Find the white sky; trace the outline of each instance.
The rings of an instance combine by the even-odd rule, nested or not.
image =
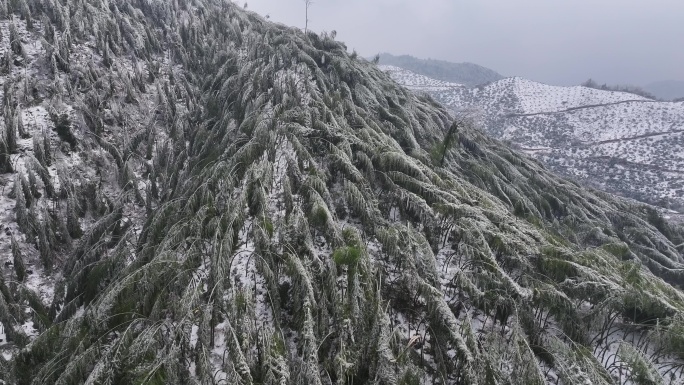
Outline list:
[[[684,80],[684,0],[315,0],[309,11],[309,28],[318,31],[337,31],[337,38],[365,57],[384,52],[459,62],[468,61],[491,68],[506,76],[520,76],[552,84],[577,84],[591,77],[602,83],[643,85],[658,80]],[[298,27],[304,28],[304,0],[248,0],[248,9],[263,15],[269,15],[271,20]]]

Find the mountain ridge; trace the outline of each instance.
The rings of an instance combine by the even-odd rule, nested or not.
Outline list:
[[[383,53],[379,55],[379,64],[386,65],[392,65],[439,80],[455,83],[463,84],[471,87],[502,79],[503,76],[488,68],[472,63],[465,62],[461,63],[455,63],[441,60],[427,59],[419,59],[409,55],[401,55],[397,56],[387,53]]]
[[[482,117],[480,126],[489,134],[511,141],[550,166],[553,170],[609,190],[653,204],[663,205],[682,210],[684,206],[681,173],[684,169],[679,154],[683,140],[681,128],[684,124],[684,103],[658,101],[626,92],[604,90],[580,86],[564,87],[547,85],[517,77],[505,79],[471,90],[465,88],[421,89],[452,109],[476,109]],[[418,80],[407,73],[389,72],[395,79],[409,87]]]

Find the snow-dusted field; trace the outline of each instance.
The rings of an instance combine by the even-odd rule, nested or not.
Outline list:
[[[630,93],[599,90],[582,86],[566,87],[552,86],[517,77],[500,80],[480,88],[460,90],[461,92],[450,95],[444,95],[448,105],[469,104],[476,100],[491,106],[493,101],[498,104],[502,96],[514,96],[517,102],[509,111],[521,114],[531,114],[564,111],[580,107],[613,103],[620,103],[630,101],[648,101],[650,100]],[[395,77],[400,83],[404,84],[404,78]]]

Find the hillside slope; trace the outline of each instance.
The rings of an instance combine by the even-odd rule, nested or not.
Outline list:
[[[471,87],[503,79],[503,76],[488,68],[472,63],[454,63],[445,61],[430,59],[420,59],[407,55],[401,55],[397,56],[386,53],[382,53],[379,58],[380,65],[387,65],[402,68],[421,75],[431,78],[452,83],[461,84]]]
[[[271,23],[226,1],[89,0],[70,2],[32,0],[10,4],[2,19],[5,62],[2,139],[2,212],[0,296],[0,381],[9,384],[544,384],[681,383],[683,375],[684,315],[684,233],[647,207],[583,188],[554,176],[536,162],[472,130],[450,131],[452,116],[429,98],[417,97],[328,35],[307,34]]]
[[[459,87],[414,89],[429,94],[450,108],[457,110],[477,110],[483,119],[481,126],[489,134],[516,144],[524,151],[543,161],[554,171],[586,181],[595,186],[649,203],[669,206],[682,211],[684,207],[684,103],[659,102],[629,93],[599,90],[580,86],[572,87],[550,86],[519,78],[508,78],[473,90]],[[411,88],[419,74],[388,72],[398,82]],[[430,81],[422,78],[423,83]]]

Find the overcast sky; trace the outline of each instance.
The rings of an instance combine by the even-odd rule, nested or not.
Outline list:
[[[337,30],[337,38],[365,57],[384,52],[459,62],[471,62],[491,68],[506,76],[521,76],[546,83],[563,85],[578,84],[590,77],[602,83],[643,85],[658,80],[684,80],[684,0],[314,0],[309,11],[309,28],[319,32]],[[248,9],[269,16],[271,20],[304,28],[304,0],[248,0]]]

